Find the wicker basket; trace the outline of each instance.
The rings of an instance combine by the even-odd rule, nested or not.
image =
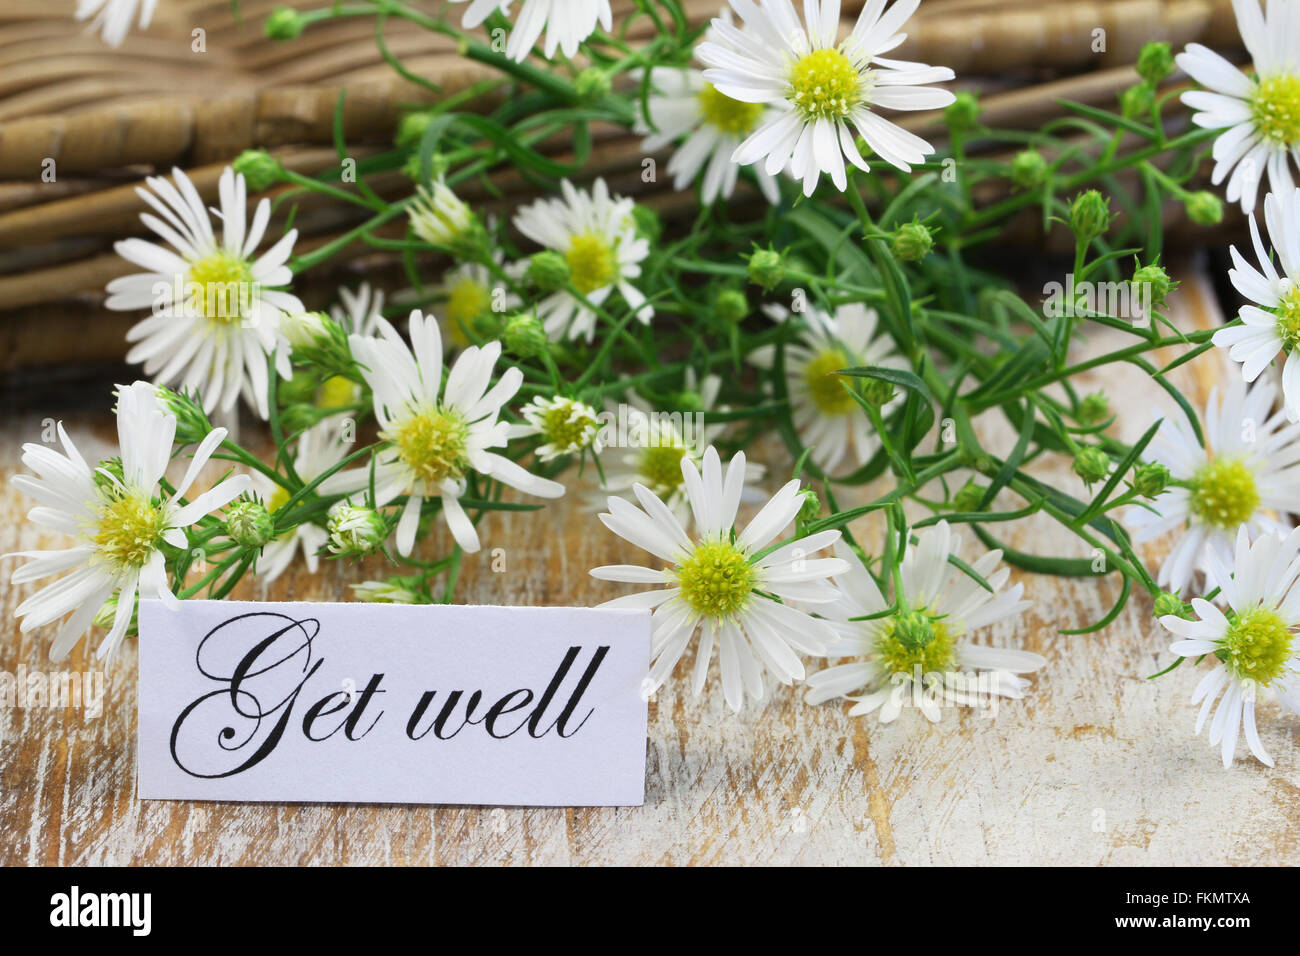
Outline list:
[[[13,382],[20,371],[121,362],[125,328],[136,318],[102,310],[104,283],[129,269],[110,249],[114,240],[140,231],[135,184],[145,175],[177,165],[188,170],[202,193],[213,196],[221,167],[247,147],[268,147],[290,168],[310,174],[338,161],[330,140],[336,104],[345,89],[344,132],[357,157],[385,147],[404,108],[430,99],[427,89],[399,77],[375,50],[373,21],[360,18],[323,23],[287,44],[265,40],[260,24],[279,0],[241,0],[238,21],[225,0],[161,0],[153,24],[114,51],[72,20],[72,1],[0,0],[0,370]],[[952,66],[963,84],[980,90],[989,124],[1029,128],[1058,113],[1062,96],[1104,106],[1136,79],[1129,65],[1144,42],[1165,38],[1176,45],[1211,36],[1217,49],[1236,38],[1230,0],[1061,0],[924,0],[898,56]],[[483,77],[485,69],[456,55],[449,41],[400,22],[388,23],[385,42],[411,69],[453,92]],[[661,190],[647,196],[637,174],[642,154],[637,140],[609,129],[599,142],[588,168],[670,213],[693,206],[694,196]],[[348,211],[308,199],[296,211],[301,251],[330,240],[351,226]],[[376,271],[381,282],[394,263],[372,254],[363,261],[339,261],[333,274],[312,274],[303,292],[308,301],[350,278],[339,271]],[[371,181],[379,194],[404,195],[410,182],[396,175]],[[512,200],[527,195],[529,184],[507,171],[497,185]],[[685,0],[697,22],[716,14],[722,0]],[[917,113],[905,125],[933,133],[936,116]],[[855,17],[862,0],[844,0],[844,17]],[[630,12],[632,0],[615,0],[616,17]],[[436,11],[442,0],[424,0],[420,7]],[[1096,53],[1098,30],[1104,31],[1105,51]],[[54,182],[42,177],[53,161]]]

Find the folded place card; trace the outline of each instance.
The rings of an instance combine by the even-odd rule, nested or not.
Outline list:
[[[140,603],[138,786],[141,799],[420,803],[565,806],[640,805],[644,802],[650,617],[648,611],[615,609],[184,601],[176,610],[149,599]]]

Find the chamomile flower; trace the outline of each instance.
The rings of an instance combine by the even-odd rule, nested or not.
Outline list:
[[[143,30],[149,26],[158,0],[78,0],[74,17],[79,21],[91,20],[89,30],[100,32],[105,43],[113,47],[121,46],[138,12],[138,27]]]
[[[596,455],[604,448],[599,436],[601,422],[599,414],[594,408],[578,400],[562,396],[547,398],[538,396],[520,410],[527,424],[511,427],[510,438],[519,438],[537,435],[542,437],[544,443],[537,448],[536,457],[542,461],[549,461],[562,456],[580,454],[589,448]]]
[[[805,321],[797,342],[787,344],[784,357],[786,383],[793,413],[793,421],[803,443],[812,450],[812,460],[829,472],[845,461],[858,465],[867,463],[880,446],[868,414],[844,387],[862,388],[860,381],[837,374],[840,370],[857,366],[870,366],[905,369],[909,366],[886,335],[877,335],[878,315],[860,302],[839,307],[833,315],[813,306],[799,316]],[[750,352],[749,360],[760,368],[771,369],[775,362],[775,346],[763,346]],[[784,307],[770,306],[764,310],[777,322],[787,321],[792,314]]]
[[[403,495],[407,496],[395,534],[400,555],[411,554],[424,498],[440,497],[443,515],[458,544],[469,553],[480,549],[477,531],[459,501],[466,492],[471,471],[531,494],[554,499],[565,492],[559,483],[533,475],[515,463],[488,449],[506,445],[510,425],[498,421],[499,409],[516,394],[524,378],[517,368],[508,368],[494,387],[491,383],[493,369],[502,349],[499,342],[469,347],[458,356],[444,380],[442,343],[437,321],[416,310],[410,314],[410,347],[386,320],[378,319],[379,337],[350,335],[350,347],[374,396],[374,409],[384,446],[374,459],[375,506],[380,507]],[[331,475],[321,486],[323,493],[348,493],[370,488],[372,469],[368,466]]]
[[[1174,483],[1150,504],[1154,512],[1140,507],[1131,508],[1123,518],[1136,529],[1133,538],[1136,543],[1147,542],[1177,529],[1181,534],[1159,570],[1158,583],[1172,591],[1181,592],[1197,570],[1207,570],[1212,559],[1230,567],[1238,528],[1245,527],[1254,535],[1289,529],[1277,515],[1293,510],[1300,491],[1300,426],[1286,423],[1285,411],[1272,412],[1277,391],[1264,379],[1248,388],[1240,379],[1223,390],[1212,391],[1203,420],[1205,443],[1203,448],[1182,416],[1166,418],[1150,448],[1151,458],[1167,467]]]
[[[734,99],[720,92],[695,68],[656,67],[649,72],[651,91],[647,103],[647,118],[638,117],[635,132],[646,137],[642,145],[644,152],[654,153],[686,137],[666,166],[676,190],[686,189],[705,170],[701,198],[706,205],[720,198],[731,198],[738,179],[739,167],[731,158],[739,144],[768,117],[771,109],[763,104]],[[754,172],[763,196],[772,204],[779,202],[780,194],[775,177],[759,166]],[[717,42],[716,32],[711,29],[705,35],[706,42]],[[723,10],[723,18],[730,23],[730,11]]]
[[[264,545],[256,565],[256,574],[267,583],[274,581],[288,568],[300,547],[309,573],[316,573],[319,566],[319,553],[328,541],[328,533],[323,527],[311,522],[303,522]],[[327,419],[303,431],[299,437],[293,462],[295,474],[307,485],[337,465],[347,454],[348,446],[340,441],[340,425]],[[255,493],[273,516],[290,498],[289,492],[260,473],[251,475]]]
[[[227,166],[219,180],[221,239],[217,239],[200,195],[181,170],[173,170],[174,184],[163,177],[150,177],[137,193],[158,214],[143,213],[140,219],[172,248],[167,248],[136,238],[119,241],[113,247],[120,256],[147,271],[112,280],[108,285],[107,308],[128,311],[150,308],[154,314],[132,326],[126,337],[133,344],[126,361],[143,363],[143,371],[161,384],[179,383],[201,395],[205,412],[231,409],[241,394],[263,419],[268,418],[268,356],[274,356],[276,372],[286,378],[292,373],[288,344],[279,328],[283,316],[305,311],[297,297],[274,288],[288,285],[293,275],[286,264],[298,233],[292,229],[259,257],[254,255],[265,234],[271,211],[270,199],[261,199],[250,224],[247,220],[245,179]]]
[[[612,30],[613,24],[610,0],[522,0],[522,7],[506,45],[506,55],[512,59],[523,62],[546,30],[544,49],[546,58],[552,58],[558,48],[569,58],[576,56],[580,44],[596,30],[598,24],[608,31]],[[514,0],[470,0],[470,5],[463,17],[463,26],[471,29],[480,25],[494,12],[510,13]],[[459,3],[467,0],[452,0]]]
[[[683,479],[682,461],[690,461],[699,469],[705,449],[714,443],[727,429],[723,424],[709,424],[696,412],[654,410],[632,395],[631,403],[606,408],[606,426],[613,440],[604,454],[602,494],[595,502],[596,508],[603,504],[605,496],[631,494],[635,485],[642,484],[663,501],[681,522],[689,520],[689,501]],[[708,375],[700,383],[698,394],[699,409],[726,411],[726,406],[717,403],[722,380],[718,375]],[[761,464],[745,459],[745,475],[742,501],[753,504],[759,497],[752,486],[763,477],[765,469]],[[687,381],[688,391],[694,391],[694,373],[688,369]]]
[[[849,36],[839,41],[840,0],[805,0],[802,21],[790,0],[730,0],[743,23],[741,29],[720,18],[713,21],[714,40],[700,45],[696,56],[710,67],[702,76],[722,94],[738,101],[773,106],[773,114],[737,147],[732,160],[744,166],[762,162],[767,173],[775,175],[787,168],[810,196],[824,172],[842,192],[847,186],[845,160],[861,169],[869,169],[855,142],[857,134],[885,161],[906,172],[933,151],[931,144],[879,116],[873,109],[921,110],[945,107],[955,100],[953,93],[927,85],[954,79],[951,69],[883,58],[906,39],[899,31],[918,6],[920,0],[898,0],[886,11],[883,0],[865,4]]]
[[[1230,610],[1228,615],[1200,597],[1191,602],[1196,621],[1168,614],[1159,623],[1181,639],[1170,644],[1171,652],[1181,657],[1212,658],[1216,665],[1197,685],[1191,702],[1201,704],[1195,732],[1199,734],[1211,712],[1209,743],[1220,746],[1224,767],[1231,766],[1239,734],[1243,732],[1250,750],[1263,764],[1274,766],[1258,735],[1255,708],[1261,691],[1271,691],[1285,708],[1300,714],[1300,666],[1296,638],[1300,622],[1300,589],[1294,585],[1300,570],[1300,529],[1285,537],[1265,533],[1252,544],[1245,526],[1239,530],[1229,564],[1217,551],[1211,555],[1211,581],[1221,588]]]
[[[1233,286],[1244,296],[1257,304],[1243,306],[1239,314],[1243,324],[1217,330],[1213,338],[1215,345],[1228,349],[1228,358],[1242,363],[1242,375],[1247,382],[1253,382],[1280,352],[1286,355],[1281,377],[1284,403],[1290,422],[1300,421],[1300,295],[1296,284],[1300,279],[1300,189],[1289,189],[1282,193],[1270,193],[1264,200],[1265,218],[1269,236],[1281,266],[1281,274],[1264,248],[1254,214],[1250,216],[1251,237],[1259,268],[1252,267],[1233,245],[1230,250],[1235,267],[1229,273]]]
[[[121,459],[89,465],[59,423],[58,432],[63,452],[35,443],[24,444],[22,461],[35,474],[14,476],[13,485],[39,501],[27,518],[40,526],[71,536],[76,542],[68,549],[21,552],[11,556],[31,559],[10,576],[15,585],[69,572],[20,603],[16,611],[24,634],[69,615],[55,633],[50,657],[60,660],[76,645],[109,599],[116,596],[116,610],[108,633],[96,652],[101,659],[114,653],[130,624],[138,596],[176,602],[168,584],[163,547],[188,548],[186,529],[208,513],[228,503],[250,487],[247,476],[230,477],[187,503],[183,499],[227,432],[223,428],[212,429],[199,444],[183,477],[169,496],[158,489],[171,458],[177,419],[162,407],[151,384],[138,381],[117,391],[117,422]]]
[[[383,291],[374,289],[366,282],[362,282],[354,292],[346,288],[339,288],[338,293],[339,303],[331,309],[331,316],[348,332],[372,337],[377,331],[376,321],[382,317],[385,296]]]
[[[515,226],[529,239],[564,256],[570,268],[572,287],[593,306],[602,306],[616,290],[641,323],[650,323],[654,310],[630,280],[641,276],[640,264],[649,254],[649,241],[637,235],[633,215],[635,204],[631,199],[611,196],[604,179],[597,179],[591,192],[576,189],[568,180],[563,181],[561,198],[543,198],[520,210],[514,220]],[[585,337],[589,342],[594,337],[597,315],[588,305],[565,289],[545,297],[536,309],[550,339]]]
[[[1215,163],[1211,180],[1216,186],[1227,178],[1226,198],[1230,202],[1240,202],[1243,213],[1254,211],[1260,183],[1266,173],[1273,192],[1289,192],[1293,184],[1291,162],[1300,162],[1300,61],[1295,50],[1300,34],[1300,5],[1292,0],[1269,3],[1265,13],[1255,0],[1232,0],[1240,35],[1253,60],[1255,74],[1249,77],[1226,59],[1201,44],[1191,43],[1175,62],[1205,89],[1182,93],[1182,101],[1194,110],[1193,123],[1204,128],[1225,130],[1216,140],[1212,152]]]
[[[744,454],[737,454],[724,472],[714,447],[704,453],[701,471],[688,459],[680,463],[693,518],[693,534],[689,534],[663,501],[641,484],[632,488],[640,507],[616,496],[608,499],[609,512],[598,516],[609,530],[657,557],[667,567],[617,565],[594,568],[590,575],[603,580],[664,586],[658,589],[617,598],[601,606],[653,609],[650,682],[662,686],[696,635],[700,635],[690,682],[696,696],[703,689],[716,643],[724,698],[733,711],[740,711],[747,697],[757,700],[766,695],[765,673],[788,685],[805,676],[799,654],[821,654],[837,637],[829,625],[787,602],[818,605],[834,600],[837,593],[826,577],[846,570],[843,560],[813,556],[839,539],[840,531],[830,530],[790,542],[760,557],[759,553],[793,521],[804,500],[798,479],[788,482],[739,533],[734,526],[745,473]]]
[[[870,573],[848,546],[841,543],[835,549],[849,569],[833,578],[841,594],[837,601],[817,608],[841,636],[828,650],[827,657],[854,660],[825,668],[809,677],[809,704],[842,697],[855,702],[848,712],[853,717],[878,711],[881,723],[893,722],[905,704],[914,699],[927,719],[937,723],[942,714],[940,699],[962,706],[981,705],[991,696],[1020,699],[1030,684],[1020,674],[1040,669],[1046,662],[1039,654],[975,643],[967,639],[973,632],[1021,614],[1031,603],[1022,600],[1023,584],[1005,588],[1010,569],[1000,566],[1001,551],[986,552],[969,566],[989,584],[991,591],[949,560],[961,555],[961,539],[943,521],[916,533],[916,542],[907,549],[899,570],[903,593],[888,602]],[[855,620],[893,608],[895,612],[868,620]]]

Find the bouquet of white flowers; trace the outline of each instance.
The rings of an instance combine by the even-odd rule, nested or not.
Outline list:
[[[66,550],[24,553],[14,583],[58,576],[18,607],[24,630],[55,624],[53,655],[65,655],[94,624],[106,629],[101,656],[134,631],[137,598],[224,597],[245,574],[272,580],[290,565],[388,554],[394,573],[356,588],[369,601],[452,602],[463,559],[485,545],[479,521],[493,510],[533,511],[565,493],[567,476],[590,467],[609,496],[599,521],[649,558],[590,571],[596,578],[646,587],[611,603],[653,610],[652,682],[663,684],[686,658],[694,692],[708,685],[715,649],[723,697],[734,710],[780,683],[807,683],[807,703],[847,698],[851,714],[896,718],[899,685],[924,684],[926,717],[979,693],[1021,698],[1042,657],[979,643],[979,631],[1028,607],[1009,570],[1118,580],[1116,606],[1085,632],[1104,628],[1139,591],[1174,636],[1173,655],[1213,664],[1195,695],[1228,764],[1241,734],[1260,761],[1271,762],[1256,733],[1255,700],[1264,688],[1298,711],[1296,631],[1300,624],[1300,532],[1289,531],[1300,486],[1300,197],[1291,173],[1300,151],[1300,2],[1235,3],[1254,71],[1244,72],[1204,46],[1147,45],[1117,111],[1064,102],[1065,116],[1028,133],[986,127],[976,95],[951,91],[951,69],[890,58],[920,0],[870,0],[844,22],[839,0],[737,0],[697,28],[679,0],[636,0],[634,14],[616,19],[607,0],[450,0],[428,13],[398,0],[348,0],[312,11],[276,10],[267,35],[286,41],[333,17],[375,18],[382,55],[406,78],[440,93],[383,45],[382,22],[398,18],[447,37],[493,77],[405,115],[392,150],[353,163],[339,127],[340,168],[305,177],[261,150],[243,153],[221,177],[218,209],[209,210],[180,169],[139,189],[156,242],[127,238],[116,251],[140,270],[108,285],[108,307],[143,315],[127,336],[144,379],[116,392],[120,455],[92,463],[60,429],[61,450],[29,444],[17,485],[37,500],[31,519],[74,539]],[[1250,303],[1223,329],[1179,329],[1167,318],[1162,208],[1180,202],[1196,227],[1221,221],[1221,199],[1194,185],[1207,156],[1228,200],[1250,214],[1252,255],[1232,251],[1231,283]],[[1045,300],[1027,298],[981,256],[1022,213],[1073,237],[1073,268]],[[591,173],[596,142],[609,127],[644,137],[646,183],[663,173],[699,201],[693,223],[671,224]],[[305,311],[293,283],[354,245],[389,252],[404,262],[410,289],[342,291],[332,314]],[[1078,376],[1110,365],[1140,370],[1181,408],[1130,445],[1115,438],[1106,396],[1076,390]],[[307,194],[351,207],[364,218],[340,238],[301,253],[293,229],[269,237],[271,190],[281,211]],[[1242,365],[1242,379],[1197,409],[1167,378],[1172,369],[1217,346]],[[999,524],[1042,513],[1083,542],[1092,559],[1028,553],[1002,546]],[[542,196],[491,215],[463,200],[511,169]],[[264,422],[277,450],[268,460],[243,447],[226,428],[241,406]],[[1068,460],[1081,481],[1077,495],[1033,477],[1029,464],[1054,455]],[[1018,437],[1007,455],[985,448],[973,423],[981,415],[1004,417]],[[1071,348],[1090,326],[1127,335],[1124,346],[1081,361]],[[1192,77],[1190,127],[1164,115],[1176,65]],[[897,124],[901,111],[944,111],[935,144]],[[365,179],[399,169],[411,179],[408,197],[388,202]],[[87,11],[124,33],[137,5],[110,0]],[[1137,545],[1172,532],[1178,539],[1161,565],[1151,569]],[[882,478],[888,492],[846,508],[839,498]],[[203,466],[225,461],[230,473],[196,494]],[[883,517],[884,537],[864,535],[865,516]],[[649,41],[629,42],[631,23],[652,24]],[[189,459],[179,482],[166,477],[173,458]],[[781,485],[770,497],[756,489],[764,475]]]

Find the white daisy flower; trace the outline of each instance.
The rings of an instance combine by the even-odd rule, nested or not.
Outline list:
[[[467,553],[480,550],[478,533],[458,500],[467,492],[467,475],[473,471],[530,494],[553,499],[564,494],[564,485],[532,474],[489,448],[506,445],[510,425],[497,421],[500,409],[518,391],[524,377],[516,367],[507,368],[496,385],[490,388],[493,368],[501,352],[500,342],[466,348],[458,357],[444,380],[442,343],[437,321],[416,310],[410,314],[410,347],[386,320],[378,319],[379,337],[349,336],[350,347],[373,393],[375,413],[385,447],[377,453],[374,465],[375,505],[379,508],[402,495],[408,496],[395,532],[398,552],[405,556],[412,551],[424,497],[440,497],[445,520],[457,542]],[[370,488],[372,469],[368,466],[333,475],[321,485],[323,493],[348,493]]]
[[[734,525],[745,473],[744,453],[735,456],[724,473],[716,450],[710,447],[703,456],[702,472],[688,459],[680,464],[693,516],[694,536],[690,536],[668,507],[642,484],[632,488],[641,508],[615,496],[608,499],[609,512],[598,515],[608,529],[669,565],[661,569],[619,564],[595,568],[590,575],[602,580],[666,586],[661,589],[620,597],[601,606],[653,609],[650,682],[657,688],[667,679],[697,632],[701,634],[692,674],[692,692],[698,695],[705,682],[714,645],[718,646],[724,700],[735,711],[741,710],[746,696],[756,700],[765,696],[765,672],[788,685],[805,676],[798,654],[821,654],[836,636],[828,624],[784,602],[819,604],[836,599],[836,591],[826,578],[848,567],[839,559],[810,557],[839,539],[839,531],[827,531],[788,543],[760,557],[759,553],[793,521],[804,500],[798,479],[788,482],[738,534]]]
[[[719,17],[712,22],[716,41],[702,43],[696,54],[709,68],[703,75],[721,94],[743,102],[772,105],[775,113],[735,149],[733,161],[746,166],[762,161],[771,176],[787,168],[795,178],[803,180],[805,195],[811,195],[823,173],[829,174],[838,190],[847,189],[845,160],[863,170],[869,169],[854,141],[859,134],[883,160],[906,172],[933,151],[932,145],[872,112],[872,106],[910,111],[945,107],[956,99],[951,92],[926,86],[955,78],[951,69],[883,58],[907,38],[899,31],[921,0],[898,0],[886,12],[884,0],[866,3],[850,35],[839,42],[840,0],[805,0],[802,22],[790,0],[731,0],[731,5],[743,22],[742,30]]]
[[[595,455],[604,450],[599,435],[600,426],[599,413],[587,403],[563,396],[548,398],[539,396],[519,410],[527,424],[511,427],[510,438],[522,438],[540,434],[545,442],[535,452],[540,461],[549,461],[565,455],[577,455],[590,448]]]
[[[922,713],[934,723],[942,716],[941,700],[963,706],[980,706],[993,697],[1020,699],[1030,683],[1018,674],[1039,670],[1046,662],[1039,654],[978,644],[966,639],[975,631],[1021,614],[1031,603],[1022,600],[1023,584],[1003,589],[1011,571],[1000,565],[1002,551],[987,552],[969,566],[989,583],[992,593],[948,559],[961,553],[961,540],[944,521],[916,533],[916,542],[907,549],[899,569],[903,594],[891,602],[884,598],[874,578],[849,547],[841,542],[835,549],[849,569],[833,578],[840,592],[839,600],[818,609],[833,625],[841,638],[827,650],[828,658],[857,658],[810,675],[807,702],[816,704],[839,696],[855,702],[848,714],[858,717],[879,710],[882,724],[893,721],[909,701],[916,700]],[[853,620],[894,608],[901,596],[907,609],[870,620]]]
[[[635,132],[646,137],[641,146],[646,153],[655,153],[685,137],[666,167],[676,190],[688,188],[705,169],[701,199],[706,205],[720,198],[729,199],[735,190],[740,166],[731,160],[737,148],[772,112],[767,105],[734,99],[718,91],[697,68],[655,67],[650,72],[651,93],[647,103],[648,120],[638,115]],[[770,203],[779,203],[780,193],[775,177],[761,166],[754,170],[760,190]],[[717,42],[716,32],[711,29],[705,33],[705,42]],[[723,19],[730,23],[730,11],[723,10]]]
[[[1249,77],[1218,53],[1193,42],[1176,59],[1177,65],[1206,89],[1182,93],[1181,101],[1194,110],[1193,123],[1204,128],[1225,130],[1214,143],[1212,181],[1216,186],[1228,178],[1225,196],[1229,202],[1240,202],[1243,212],[1253,212],[1261,180],[1266,172],[1272,192],[1289,192],[1293,184],[1290,163],[1300,160],[1300,53],[1296,52],[1300,34],[1300,5],[1290,0],[1269,3],[1265,14],[1256,0],[1233,0],[1239,32],[1253,60],[1255,75]]]
[[[16,610],[24,634],[68,615],[53,639],[51,659],[60,660],[77,644],[105,603],[116,594],[117,605],[111,628],[96,652],[101,659],[114,653],[129,625],[139,596],[176,602],[168,584],[163,547],[188,548],[185,529],[208,513],[227,504],[250,486],[247,476],[230,477],[186,504],[182,499],[226,434],[225,428],[213,429],[199,444],[184,475],[169,497],[161,495],[158,486],[170,462],[177,419],[162,407],[151,384],[140,381],[117,391],[117,422],[121,463],[105,461],[92,468],[77,450],[60,423],[57,430],[64,451],[34,443],[24,444],[22,461],[35,475],[15,475],[13,485],[41,502],[27,514],[30,522],[74,537],[76,544],[64,550],[19,552],[14,556],[32,559],[10,576],[15,585],[71,571],[22,602]]]
[[[346,288],[340,287],[338,293],[339,303],[331,309],[331,315],[347,332],[367,336],[377,335],[377,320],[382,318],[385,296],[382,290],[374,289],[366,282],[362,282],[354,292]]]
[[[1295,636],[1300,625],[1300,589],[1294,586],[1300,571],[1300,529],[1285,537],[1266,533],[1252,544],[1245,526],[1239,530],[1231,563],[1224,563],[1218,551],[1211,555],[1211,580],[1221,588],[1231,612],[1228,617],[1211,603],[1198,598],[1190,602],[1199,619],[1186,620],[1173,614],[1160,618],[1161,625],[1182,639],[1170,644],[1171,652],[1182,657],[1213,656],[1216,667],[1199,682],[1191,701],[1201,704],[1195,731],[1199,734],[1213,708],[1209,739],[1211,745],[1220,745],[1224,767],[1232,764],[1239,732],[1243,732],[1251,752],[1263,763],[1273,767],[1273,760],[1262,745],[1257,731],[1255,707],[1260,690],[1270,690],[1289,711],[1300,713],[1300,686],[1296,677],[1300,664]]]
[[[292,372],[288,344],[280,330],[282,315],[303,313],[303,305],[294,295],[273,288],[287,285],[293,277],[287,264],[298,232],[291,230],[259,257],[253,257],[270,221],[270,199],[261,199],[250,224],[246,219],[246,190],[243,176],[226,167],[219,180],[221,239],[217,239],[200,195],[181,169],[173,169],[174,184],[161,176],[146,179],[151,191],[137,188],[137,194],[158,214],[143,213],[140,219],[172,248],[168,249],[135,237],[117,242],[114,247],[120,256],[147,271],[112,280],[108,285],[107,308],[128,311],[150,308],[154,314],[134,325],[126,337],[133,344],[126,361],[143,363],[145,373],[161,384],[180,383],[201,395],[205,412],[231,409],[241,393],[262,419],[268,418],[267,355],[274,355],[277,373],[287,378]]]
[[[120,46],[131,28],[132,21],[138,8],[138,27],[143,30],[149,26],[158,0],[78,0],[75,15],[76,20],[83,21],[93,18],[88,30],[100,31],[104,42],[111,46]]]
[[[1281,275],[1264,248],[1254,214],[1250,216],[1251,234],[1259,270],[1250,265],[1234,246],[1229,249],[1235,266],[1229,273],[1233,286],[1244,296],[1258,304],[1244,306],[1239,313],[1243,323],[1218,330],[1213,337],[1214,345],[1228,349],[1229,358],[1242,364],[1242,375],[1247,382],[1253,382],[1280,352],[1286,355],[1281,377],[1284,403],[1291,422],[1300,421],[1300,327],[1300,250],[1300,189],[1290,189],[1281,194],[1271,193],[1264,200],[1265,219],[1270,239],[1282,267]]]
[[[689,519],[689,501],[683,479],[682,463],[689,460],[699,469],[705,449],[714,443],[726,430],[726,424],[708,424],[691,412],[666,412],[651,409],[633,395],[628,404],[606,408],[604,424],[612,441],[607,445],[605,457],[612,460],[602,463],[604,474],[601,493],[594,501],[594,507],[602,507],[606,496],[631,494],[635,485],[642,484],[663,501],[682,523]],[[699,408],[724,412],[728,407],[716,403],[722,382],[718,375],[707,375],[699,386]],[[763,465],[745,459],[743,502],[755,503],[763,498],[752,486],[764,476]],[[687,389],[694,391],[694,372],[688,368]]]
[[[319,553],[328,541],[328,531],[316,524],[307,521],[284,533],[264,546],[257,562],[255,573],[268,584],[278,578],[290,566],[300,546],[309,572],[315,574],[319,566]],[[341,442],[338,424],[327,419],[303,431],[299,437],[293,462],[295,474],[307,485],[338,464],[347,454],[348,446]],[[255,494],[272,515],[290,499],[289,492],[259,472],[251,475]]]
[[[1134,506],[1123,517],[1136,530],[1132,539],[1137,543],[1147,542],[1178,528],[1182,533],[1158,572],[1158,584],[1179,593],[1189,584],[1195,571],[1208,569],[1213,558],[1226,567],[1231,564],[1233,541],[1240,527],[1246,527],[1254,535],[1290,529],[1278,519],[1278,514],[1294,510],[1300,491],[1300,426],[1286,423],[1285,411],[1273,412],[1276,391],[1271,383],[1261,380],[1249,388],[1238,380],[1222,391],[1212,391],[1202,422],[1206,445],[1201,447],[1191,427],[1182,416],[1166,418],[1148,450],[1152,459],[1166,466],[1175,482],[1150,504],[1156,513]]]
[[[861,387],[858,381],[838,374],[839,370],[863,365],[907,370],[908,365],[886,334],[877,335],[878,314],[859,302],[838,307],[833,316],[814,306],[798,316],[805,321],[797,342],[787,344],[784,357],[786,383],[795,426],[804,445],[812,450],[812,458],[823,470],[830,471],[846,460],[858,466],[867,463],[881,445],[868,415],[844,386]],[[765,370],[775,367],[775,346],[767,345],[751,351],[748,361]],[[789,310],[776,305],[764,307],[769,317],[783,323],[792,316]],[[882,408],[882,413],[901,398],[897,396]]]
[[[613,24],[610,0],[522,0],[522,8],[506,45],[506,55],[517,62],[525,60],[546,30],[544,50],[546,58],[552,58],[558,48],[567,56],[571,58],[577,54],[579,45],[595,31],[599,23],[607,32],[612,30]],[[515,0],[470,0],[471,4],[463,18],[462,25],[470,29],[478,27],[493,13],[499,10],[508,16]],[[452,0],[459,3],[467,0]]]
[[[513,221],[518,230],[539,245],[562,254],[570,266],[572,286],[594,306],[601,306],[616,289],[641,323],[649,323],[654,314],[644,295],[629,281],[641,276],[640,264],[649,254],[649,242],[636,234],[633,212],[636,204],[629,198],[612,197],[603,178],[595,180],[592,193],[576,189],[568,180],[562,181],[562,198],[543,198],[520,210]],[[596,313],[565,289],[551,294],[538,305],[538,314],[550,339],[586,337],[591,342],[596,328]]]

